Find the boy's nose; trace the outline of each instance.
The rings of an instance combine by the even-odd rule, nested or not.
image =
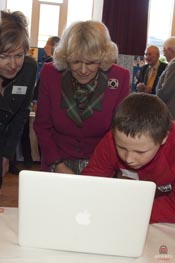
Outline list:
[[[127,164],[129,164],[133,163],[134,158],[133,153],[127,152],[125,155],[125,160]]]

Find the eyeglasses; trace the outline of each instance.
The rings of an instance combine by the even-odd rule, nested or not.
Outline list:
[[[22,62],[20,61],[24,60],[24,56],[26,56],[22,53],[14,55],[4,54],[0,54],[0,62],[3,63],[8,63],[12,61],[12,60],[16,62]]]

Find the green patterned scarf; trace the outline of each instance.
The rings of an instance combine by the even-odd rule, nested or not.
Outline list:
[[[87,119],[88,118],[93,114],[93,110],[101,111],[101,103],[104,93],[105,90],[107,86],[108,79],[107,75],[103,72],[99,71],[99,72],[95,78],[91,82],[86,85],[82,85],[77,82],[72,76],[71,71],[67,71],[63,73],[62,82],[62,96],[61,107],[63,108],[67,108],[67,113],[70,118],[75,122],[78,127],[83,127],[83,120]]]

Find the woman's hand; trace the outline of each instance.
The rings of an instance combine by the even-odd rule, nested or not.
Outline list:
[[[8,159],[4,157],[2,159],[2,176],[4,176],[8,173],[9,169],[9,159]]]
[[[74,174],[73,170],[69,168],[69,167],[64,164],[64,162],[61,163],[59,163],[56,167],[55,172],[58,173],[59,173]]]

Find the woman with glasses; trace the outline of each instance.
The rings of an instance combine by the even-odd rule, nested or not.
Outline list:
[[[2,179],[9,169],[9,160],[13,160],[16,152],[16,148],[21,136],[25,122],[28,118],[30,110],[30,105],[35,83],[37,67],[36,61],[27,55],[29,48],[29,38],[26,18],[21,12],[17,11],[16,12],[0,11],[0,188],[2,184]]]
[[[65,30],[54,52],[53,59],[53,63],[48,63],[44,65],[40,75],[40,83],[38,105],[34,126],[40,146],[42,158],[41,166],[42,170],[64,173],[77,174],[86,166],[91,155],[95,147],[100,140],[110,128],[113,115],[120,102],[129,94],[129,71],[116,64],[118,57],[118,49],[116,44],[111,41],[108,30],[104,24],[96,21],[76,22]]]

